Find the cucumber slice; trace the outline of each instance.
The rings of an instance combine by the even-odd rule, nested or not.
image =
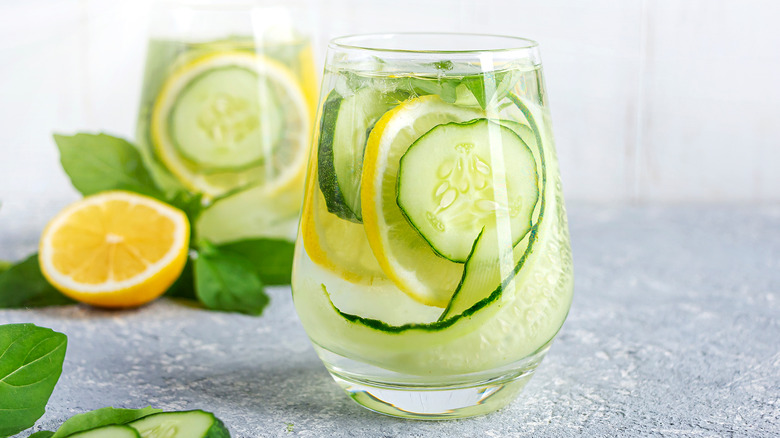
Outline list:
[[[462,123],[452,123],[436,126],[410,146],[401,159],[398,180],[398,205],[412,225],[440,256],[456,262],[465,262],[480,231],[486,228],[492,234],[501,230],[501,240],[511,242],[510,249],[526,235],[531,226],[531,216],[539,196],[538,178],[534,156],[526,143],[512,129],[484,119]]]
[[[323,107],[323,112],[318,149],[318,172],[320,188],[325,198],[328,211],[344,219],[359,223],[362,222],[360,190],[363,157],[368,136],[376,121],[386,112],[395,106],[409,94],[401,92],[383,93],[373,88],[364,88],[347,97],[343,97],[335,90],[330,93]]]
[[[70,438],[142,438],[142,437],[137,430],[131,427],[123,425],[110,425],[96,428],[81,432],[76,433],[68,436]]]
[[[204,199],[209,200],[255,185],[264,187],[268,193],[288,185],[303,176],[310,143],[310,113],[303,90],[293,72],[286,67],[266,57],[242,51],[228,51],[205,54],[185,63],[167,78],[152,108],[149,127],[149,139],[155,155],[171,174],[188,190],[204,194]]]
[[[265,156],[270,156],[282,135],[284,125],[277,96],[267,81],[260,78],[257,72],[238,66],[225,66],[207,70],[190,81],[181,91],[169,114],[169,133],[180,155],[206,170],[230,170],[246,168],[259,164]]]
[[[461,314],[472,307],[476,307],[490,296],[496,285],[500,284],[503,290],[513,285],[508,281],[502,281],[502,273],[514,272],[516,259],[518,268],[522,266],[529,254],[531,243],[535,241],[539,221],[542,216],[541,203],[538,195],[531,209],[531,217],[530,222],[534,224],[522,238],[519,242],[515,243],[512,249],[506,247],[506,239],[499,239],[499,234],[494,226],[484,228],[474,244],[465,266],[461,282],[445,310],[440,317],[440,321]],[[525,125],[511,121],[502,120],[501,124],[508,127],[523,140],[526,145],[539,156],[540,160],[534,160],[535,166],[543,163],[542,152],[539,148],[536,138],[532,129]],[[542,172],[545,168],[540,166],[538,173]]]
[[[151,415],[127,424],[139,432],[142,438],[229,438],[230,434],[222,422],[211,413],[199,410],[177,412],[165,412]]]

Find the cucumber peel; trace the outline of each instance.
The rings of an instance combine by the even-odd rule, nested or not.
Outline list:
[[[320,189],[323,193],[328,211],[343,219],[358,223],[363,221],[353,210],[348,207],[338,183],[334,167],[333,146],[338,115],[343,98],[334,90],[328,96],[323,106],[318,149],[318,177]]]
[[[369,88],[363,88],[344,98],[335,89],[329,94],[323,106],[317,157],[320,188],[325,198],[328,211],[343,219],[362,224],[360,186],[363,157],[368,136],[376,121],[386,112],[408,96],[407,92],[397,91],[385,93]]]

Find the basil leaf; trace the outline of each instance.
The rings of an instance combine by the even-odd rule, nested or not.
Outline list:
[[[67,346],[67,338],[64,334],[30,324],[0,325],[0,379],[0,437],[11,436],[32,426],[44,414],[46,405],[61,374]]]
[[[122,139],[104,134],[87,134],[81,133],[73,136],[53,135],[59,149],[62,166],[70,178],[74,187],[85,196],[108,190],[127,190],[163,199],[162,193],[157,187],[148,171],[144,166],[141,156],[133,145]]]
[[[75,302],[51,286],[42,274],[39,265],[37,253],[23,261],[15,265],[0,275],[0,308],[14,308],[37,307],[70,304]]]
[[[141,409],[122,409],[109,407],[99,409],[76,415],[65,421],[51,438],[56,438],[65,437],[80,432],[104,426],[113,425],[125,424],[147,416],[156,413],[162,412],[162,410],[150,407],[146,407]]]
[[[252,263],[246,258],[238,254],[221,250],[217,247],[205,241],[200,244],[200,250],[194,264],[195,280],[195,291],[200,301],[209,308],[215,310],[232,311],[259,316],[270,300],[264,291],[263,284],[256,272]]]
[[[264,239],[260,238],[237,241],[219,245],[219,249],[224,252],[239,254],[248,260],[265,285],[285,285],[290,284],[293,258],[295,246],[293,242],[277,239]]]

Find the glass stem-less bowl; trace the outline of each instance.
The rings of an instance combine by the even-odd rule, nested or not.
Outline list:
[[[538,366],[567,315],[572,300],[573,274],[568,231],[537,43],[525,39],[484,35],[438,34],[389,34],[345,37],[332,41],[328,50],[314,146],[311,154],[293,271],[293,293],[296,309],[317,353],[334,378],[356,402],[372,410],[395,416],[428,419],[456,418],[490,413],[512,401]]]

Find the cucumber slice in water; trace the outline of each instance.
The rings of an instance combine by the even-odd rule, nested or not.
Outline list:
[[[267,80],[262,79],[255,71],[239,66],[223,66],[205,71],[190,81],[181,91],[168,116],[169,134],[179,153],[204,170],[232,170],[250,167],[261,163],[264,157],[270,156],[282,136],[284,125],[281,112],[277,109],[280,105],[276,94]]]
[[[142,438],[229,438],[230,434],[221,421],[211,413],[200,410],[172,412],[165,412],[151,415],[127,424],[139,432]]]
[[[325,198],[328,211],[342,218],[358,223],[362,223],[360,187],[363,157],[368,136],[376,121],[386,112],[398,104],[408,95],[402,92],[384,93],[372,88],[364,88],[347,97],[343,97],[335,90],[330,93],[323,107],[323,112],[318,149],[318,175],[320,188]]]
[[[123,425],[110,425],[96,428],[81,432],[76,433],[68,436],[70,438],[142,438],[142,437],[137,430],[131,427]]]
[[[398,179],[398,205],[412,225],[440,256],[456,262],[466,262],[474,242],[482,229],[487,229],[489,234],[499,232],[501,240],[507,241],[508,251],[526,235],[531,226],[531,216],[539,196],[538,179],[534,157],[527,144],[511,129],[485,119],[480,119],[465,123],[452,123],[436,126],[416,141],[401,158]]]
[[[541,202],[537,195],[529,213],[531,226],[517,243],[510,249],[505,243],[511,240],[502,235],[502,239],[495,226],[486,226],[477,239],[465,265],[463,277],[449,304],[438,320],[441,321],[460,314],[473,307],[479,307],[480,303],[489,298],[497,285],[504,291],[514,285],[508,280],[507,273],[519,271],[519,267],[523,265],[530,252],[531,245],[537,238],[538,224],[542,217]],[[501,124],[509,128],[522,139],[525,144],[540,157],[542,152],[539,148],[533,130],[525,125],[511,121],[502,120]],[[544,171],[544,167],[535,167],[535,175]],[[533,165],[538,166],[542,160],[535,160]]]
[[[174,71],[166,80],[153,105],[149,125],[149,138],[154,154],[180,184],[195,193],[203,193],[205,199],[210,200],[250,186],[263,186],[267,194],[294,183],[303,176],[309,144],[310,116],[304,92],[293,72],[283,65],[266,57],[243,51],[227,51],[206,54],[191,60]]]

